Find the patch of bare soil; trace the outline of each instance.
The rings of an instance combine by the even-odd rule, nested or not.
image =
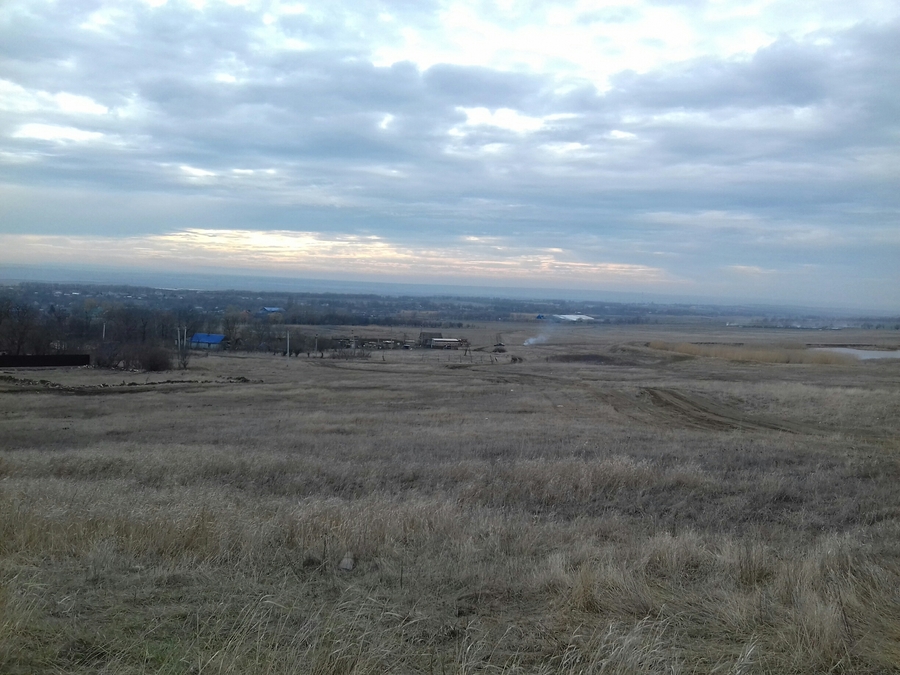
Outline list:
[[[547,362],[572,363],[580,363],[606,365],[616,363],[616,359],[606,354],[593,353],[595,354],[562,354],[548,357]]]
[[[630,367],[635,366],[658,366],[690,359],[691,357],[679,354],[663,353],[650,350],[642,346],[628,345],[613,345],[608,351],[599,353],[568,353],[558,354],[547,357],[546,361],[552,363],[568,363],[589,365]]]

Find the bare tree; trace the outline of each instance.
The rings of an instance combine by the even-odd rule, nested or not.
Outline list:
[[[245,318],[241,311],[230,306],[226,311],[222,321],[222,328],[226,341],[230,345],[235,345],[237,341],[239,329]]]
[[[11,311],[13,306],[13,302],[11,298],[7,297],[0,297],[0,328],[2,328],[4,323],[9,319]]]
[[[106,315],[110,323],[111,337],[126,343],[146,343],[153,336],[150,332],[151,322],[153,318],[152,313],[147,309],[130,305],[120,305],[108,309]]]
[[[11,354],[20,355],[33,337],[33,333],[38,329],[40,317],[38,310],[25,303],[10,304],[6,319],[2,324],[5,347]]]

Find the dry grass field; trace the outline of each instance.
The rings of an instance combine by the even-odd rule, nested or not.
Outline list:
[[[900,361],[779,362],[764,355],[810,343],[897,345],[897,333],[755,331],[686,325],[633,327],[557,326],[536,345],[522,346],[538,326],[505,324],[455,331],[487,349],[472,353],[421,350],[376,352],[363,361],[232,354],[194,357],[187,372],[145,373],[84,369],[0,371],[0,673],[342,673],[889,673],[900,669]],[[671,346],[701,343],[723,347],[686,353]],[[489,352],[500,330],[507,353]]]

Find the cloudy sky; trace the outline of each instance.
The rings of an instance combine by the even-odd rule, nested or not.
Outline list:
[[[900,4],[894,0],[614,0],[411,0],[300,2],[271,0],[5,0],[0,3],[0,265],[42,265],[353,280],[639,292],[764,302],[900,309]]]

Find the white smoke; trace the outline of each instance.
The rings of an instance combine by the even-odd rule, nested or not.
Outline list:
[[[549,336],[542,334],[537,336],[529,338],[524,342],[524,346],[528,346],[536,344],[541,344],[547,342]]]

